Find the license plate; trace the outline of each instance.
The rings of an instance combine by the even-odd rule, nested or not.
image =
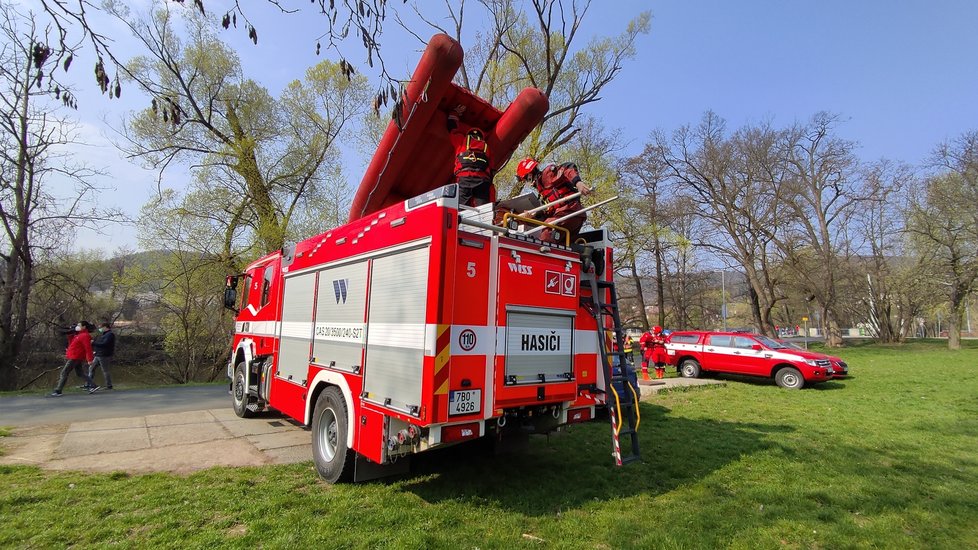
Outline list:
[[[461,390],[451,391],[449,395],[449,415],[464,415],[473,414],[481,412],[481,390],[477,389],[475,390]]]

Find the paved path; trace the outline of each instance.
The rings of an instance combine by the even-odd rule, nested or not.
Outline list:
[[[277,413],[267,412],[251,419],[241,419],[233,414],[226,386],[182,386],[145,390],[119,390],[89,395],[76,390],[61,397],[22,396],[0,399],[0,426],[16,426],[11,436],[0,439],[4,449],[0,464],[36,465],[48,469],[99,472],[124,471],[134,473],[161,471],[184,473],[215,466],[253,466],[275,463],[291,463],[311,460],[311,435],[306,428]],[[724,384],[716,380],[669,378],[661,380],[640,381],[642,399],[648,399],[662,389],[693,385]]]
[[[112,390],[101,390],[91,395],[84,391],[71,386],[65,389],[63,396],[55,398],[44,395],[25,395],[0,398],[0,426],[15,426],[20,427],[67,423],[79,420],[94,420],[192,411],[225,407],[231,409],[231,399],[226,384],[195,386],[171,386],[152,389]]]

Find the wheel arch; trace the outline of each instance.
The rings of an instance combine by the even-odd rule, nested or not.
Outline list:
[[[237,365],[242,362],[245,364],[246,386],[250,384],[251,380],[251,364],[254,358],[255,342],[250,338],[243,338],[234,351],[230,368],[231,377],[233,378],[233,372]]]
[[[790,363],[786,363],[782,362],[777,364],[772,367],[769,376],[772,379],[776,377],[778,372],[786,368],[790,368],[794,369],[799,372],[803,379],[807,381],[805,377],[805,372],[801,368],[796,365]]]
[[[311,426],[313,409],[320,394],[327,388],[331,386],[338,387],[347,403],[347,448],[353,449],[355,425],[355,407],[352,392],[346,380],[342,374],[321,369],[315,376],[310,384],[305,406],[304,425]]]

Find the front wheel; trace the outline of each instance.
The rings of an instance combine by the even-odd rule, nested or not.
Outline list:
[[[776,382],[780,387],[788,389],[801,389],[804,385],[805,381],[799,370],[792,367],[786,367],[778,371],[775,377]]]
[[[693,359],[684,359],[680,366],[680,374],[686,378],[699,378],[701,370],[699,363]]]
[[[329,483],[348,480],[352,474],[355,453],[347,447],[347,434],[349,428],[347,418],[347,405],[340,390],[335,387],[329,387],[322,391],[317,399],[312,420],[312,446],[314,462],[319,475]]]
[[[232,390],[233,410],[238,417],[245,418],[252,418],[256,413],[255,407],[249,407],[250,401],[248,394],[248,389],[247,380],[244,362],[239,362],[236,366],[233,379]]]

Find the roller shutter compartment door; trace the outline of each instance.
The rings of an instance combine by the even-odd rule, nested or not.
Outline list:
[[[378,258],[372,261],[366,356],[364,372],[364,387],[368,399],[415,415],[421,402],[423,362],[425,351],[425,326],[427,295],[429,286],[428,273],[430,247],[425,247]]]

